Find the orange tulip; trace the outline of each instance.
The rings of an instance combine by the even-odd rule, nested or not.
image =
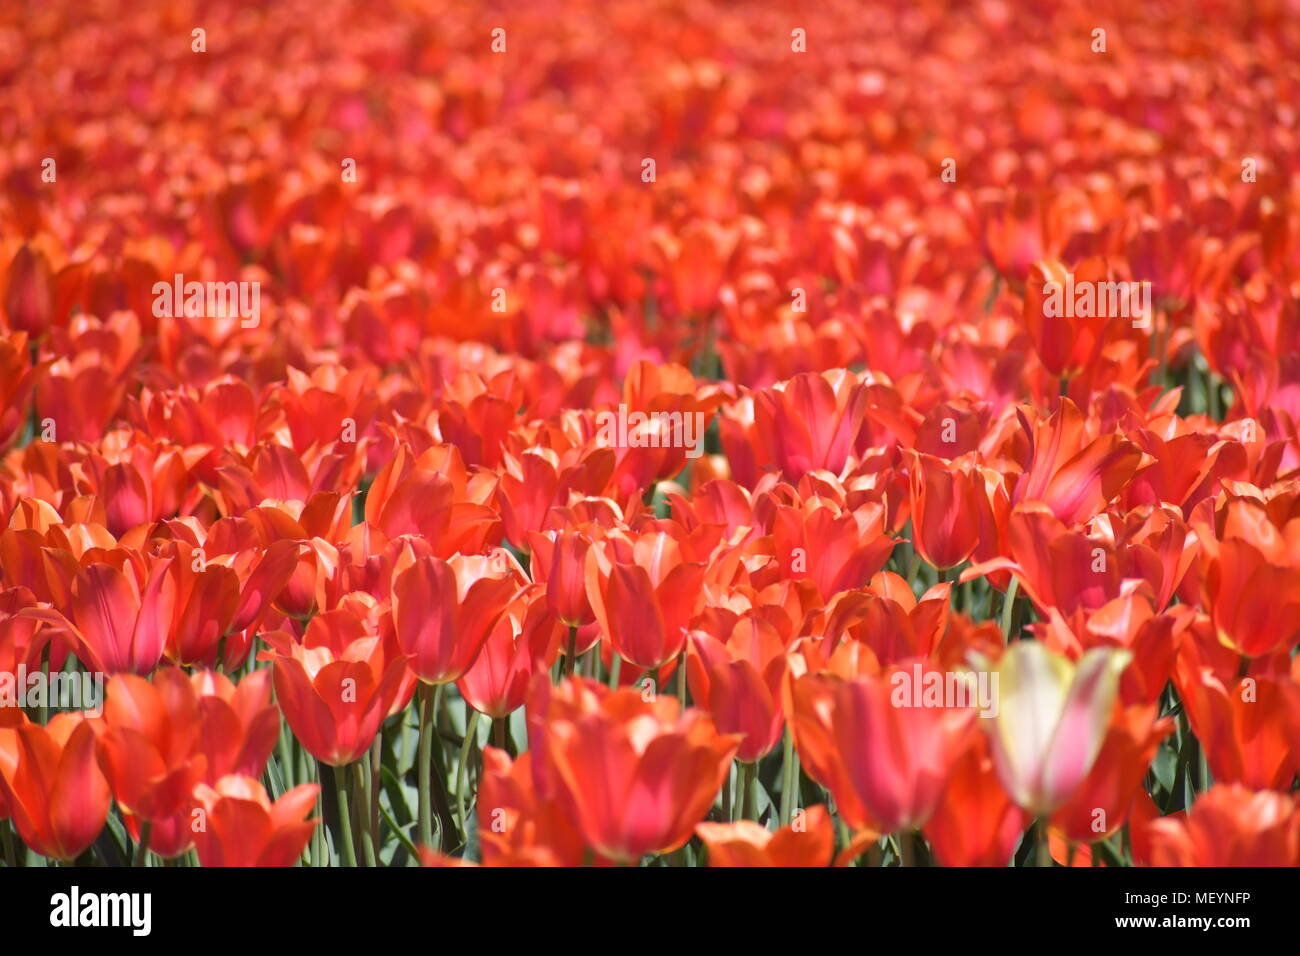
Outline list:
[[[1202,746],[1215,781],[1242,784],[1253,789],[1287,789],[1300,769],[1300,682],[1288,674],[1252,673],[1240,678],[1217,674],[1198,645],[1189,638],[1180,644],[1174,679],[1193,731]]]
[[[910,478],[910,503],[914,545],[918,553],[935,568],[947,569],[960,564],[971,556],[979,540],[981,528],[992,521],[991,510],[984,492],[984,480],[967,465],[950,464],[932,456],[912,453]]]
[[[948,866],[1005,866],[1010,859],[1030,819],[1013,801],[1000,784],[985,735],[976,734],[968,748],[955,764],[939,804],[923,830],[939,862]]]
[[[1052,816],[1051,823],[1071,840],[1086,843],[1108,838],[1126,822],[1130,808],[1161,742],[1174,731],[1174,719],[1166,717],[1156,720],[1156,705],[1138,705],[1117,710],[1093,767],[1071,796]]]
[[[512,762],[506,752],[488,746],[483,751],[483,774],[477,803],[483,866],[578,866],[584,862],[585,853],[583,839],[558,798],[543,796],[536,785],[533,770],[536,751],[527,751]]]
[[[272,804],[258,780],[241,775],[226,775],[213,785],[199,784],[193,792],[197,804],[192,825],[195,846],[202,865],[240,867],[289,867],[298,860],[318,821],[306,819],[314,807],[319,790],[316,784],[304,784],[290,790]]]
[[[1032,425],[1022,416],[1021,423],[1028,441],[1029,454],[1024,473],[1016,483],[1011,501],[1013,505],[1031,501],[1043,502],[1067,527],[1088,521],[1118,495],[1136,472],[1142,461],[1142,452],[1119,433],[1097,434],[1098,427],[1086,420],[1072,401],[1065,397],[1055,412],[1046,420]]]
[[[702,583],[706,569],[704,563],[685,561],[679,544],[667,532],[659,531],[640,536],[632,545],[618,538],[595,544],[586,555],[586,589],[597,623],[610,640],[614,652],[643,670],[657,668],[677,657],[685,645],[688,627],[702,602]]]
[[[175,585],[169,570],[169,559],[156,564],[147,571],[140,571],[134,562],[128,560],[120,570],[112,564],[94,562],[83,568],[72,581],[71,620],[55,611],[35,610],[30,614],[46,621],[75,639],[89,669],[107,674],[127,673],[146,674],[158,664],[165,648],[175,600]]]
[[[718,793],[739,744],[738,735],[719,735],[710,719],[697,709],[680,713],[676,700],[662,695],[647,702],[635,688],[615,691],[585,679],[571,678],[555,689],[540,674],[529,706],[530,736],[546,769],[542,794],[555,793],[592,851],[611,860],[631,864],[647,854],[672,851],[686,842]]]
[[[1151,863],[1156,866],[1220,867],[1225,866],[1300,866],[1300,809],[1293,795],[1270,791],[1254,791],[1238,784],[1216,784],[1198,798],[1186,815],[1179,819],[1167,818],[1150,823]]]
[[[557,652],[562,634],[559,623],[547,605],[545,589],[540,585],[530,585],[513,598],[503,614],[498,618],[474,663],[457,682],[457,687],[469,705],[481,713],[494,718],[505,717],[523,704],[533,675],[546,668]]]
[[[784,726],[784,715],[781,705],[781,686],[786,674],[783,642],[771,631],[753,630],[756,648],[744,647],[747,628],[737,628],[726,645],[707,633],[698,631],[691,634],[691,652],[687,658],[687,672],[693,700],[706,705],[720,733],[739,733],[743,738],[736,757],[743,762],[756,762],[771,751],[780,740]]]
[[[547,603],[561,622],[568,627],[581,627],[593,622],[594,616],[586,593],[585,576],[586,557],[591,545],[590,539],[581,532],[565,530],[550,535],[534,533],[527,536],[533,557],[530,568],[534,581],[545,582]]]
[[[815,674],[804,675],[795,682],[793,725],[796,744],[810,774],[833,792],[837,808],[853,828],[892,832],[919,828],[929,819],[940,800],[946,782],[974,727],[976,710],[940,700],[932,706],[925,702],[921,686],[910,687],[918,676],[923,685],[937,678],[943,688],[946,675],[917,659],[900,664],[889,673],[878,678],[865,675],[852,681]]]
[[[370,633],[362,622],[343,609],[314,617],[301,644],[286,632],[269,632],[261,636],[274,650],[273,680],[276,697],[293,734],[312,755],[329,766],[341,766],[358,760],[367,750],[400,695],[409,694],[405,659],[387,651],[381,638]]]
[[[795,820],[775,833],[752,821],[745,820],[727,824],[703,823],[697,825],[696,832],[707,848],[709,867],[821,867],[829,865],[834,851],[833,821],[824,806],[814,806],[798,812]]]
[[[1197,526],[1203,550],[1201,561],[1202,595],[1221,641],[1246,656],[1257,657],[1278,650],[1291,650],[1300,639],[1300,556],[1295,543],[1300,540],[1300,517],[1293,518],[1282,528],[1275,525],[1263,503],[1239,498],[1230,500],[1216,520],[1218,530]],[[1259,595],[1268,595],[1270,599],[1260,600]]]
[[[32,849],[46,856],[70,862],[88,848],[104,827],[111,801],[110,788],[99,766],[99,744],[91,721],[78,714],[56,714],[46,727],[29,723],[10,728],[0,728],[0,785],[21,839]]]
[[[457,681],[471,667],[519,583],[503,558],[457,555],[446,561],[432,557],[415,557],[393,574],[391,595],[394,625],[400,647],[409,656],[409,667],[416,677],[429,685]]]

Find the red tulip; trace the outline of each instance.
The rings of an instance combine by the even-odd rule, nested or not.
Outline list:
[[[270,705],[271,677],[269,670],[254,671],[236,686],[226,676],[205,671],[188,677],[176,668],[160,668],[150,681],[131,675],[119,675],[109,681],[102,763],[130,834],[140,840],[142,820],[150,823],[149,850],[166,858],[178,856],[192,846],[193,788],[200,782],[214,783],[228,773],[260,775],[280,733],[279,712]]]
[[[182,816],[191,808],[191,790],[206,776],[207,759],[198,749],[199,717],[197,697],[187,677],[179,669],[165,668],[156,673],[151,682],[134,675],[116,675],[109,683],[104,716],[106,731],[102,737],[104,770],[120,807],[125,815],[152,823]],[[151,847],[165,857],[183,852],[189,845],[182,827],[179,833],[167,833],[181,841],[175,846],[167,839]]]
[[[967,750],[956,762],[940,802],[923,831],[940,863],[949,866],[1005,866],[1008,862],[1031,818],[1015,804],[1000,784],[985,735],[978,734],[973,737]]]
[[[11,441],[18,437],[29,416],[28,404],[31,393],[35,386],[39,369],[33,368],[29,350],[28,335],[24,332],[15,332],[7,336],[0,335],[0,451],[5,450]]]
[[[755,393],[753,409],[755,429],[764,447],[765,458],[760,464],[772,463],[792,480],[818,468],[837,474],[845,467],[864,422],[864,412],[868,399],[867,386],[846,370],[838,369],[823,373],[798,375],[783,384]]]
[[[503,751],[489,747],[483,750],[483,775],[477,804],[480,823],[480,834],[484,866],[577,866],[582,864],[586,855],[582,836],[571,821],[558,797],[543,797],[535,783],[532,765],[537,752],[529,750],[513,761]]]
[[[547,605],[545,589],[540,585],[530,585],[516,595],[496,622],[475,662],[457,682],[457,687],[469,705],[480,712],[494,718],[504,717],[523,705],[534,674],[545,669],[557,653],[562,634],[559,623]]]
[[[193,825],[195,846],[202,865],[240,867],[289,867],[297,861],[319,821],[306,819],[315,805],[319,787],[312,783],[293,788],[272,804],[260,782],[247,776],[227,775],[213,785],[199,784],[193,792],[197,805]]]
[[[974,727],[976,711],[969,706],[924,705],[920,686],[914,696],[908,688],[917,674],[924,683],[933,675],[943,687],[945,674],[919,662],[914,669],[909,661],[880,678],[865,676],[849,681],[822,675],[806,675],[795,681],[793,722],[796,744],[812,776],[832,791],[838,809],[854,829],[875,828],[885,833],[919,828],[930,818],[940,799],[947,780]]]
[[[894,547],[894,540],[885,533],[885,511],[879,505],[865,505],[855,511],[842,511],[820,498],[812,498],[801,507],[778,506],[772,514],[772,534],[773,546],[784,573],[793,579],[809,578],[815,583],[822,598],[828,600],[840,591],[864,586],[884,566]]]
[[[949,464],[933,456],[913,454],[911,470],[911,496],[910,500],[914,545],[918,553],[935,568],[947,569],[960,564],[970,557],[978,543],[981,530],[992,522],[991,513],[982,478],[968,465]]]
[[[14,823],[23,842],[42,855],[66,861],[73,860],[93,843],[105,824],[111,800],[110,790],[98,763],[99,744],[91,721],[77,714],[56,714],[46,727],[26,722],[14,728],[0,728],[0,783]]]
[[[1300,561],[1294,541],[1300,540],[1300,517],[1294,518],[1279,529],[1262,502],[1232,498],[1216,520],[1216,530],[1197,527],[1203,549],[1201,562],[1202,594],[1221,641],[1246,656],[1257,657],[1277,650],[1291,650],[1300,639]],[[1259,600],[1258,595],[1269,595],[1269,600]]]
[[[275,651],[273,678],[276,697],[292,732],[306,750],[328,766],[342,766],[358,760],[368,749],[402,691],[406,675],[406,660],[387,652],[382,639],[368,632],[364,624],[344,610],[315,617],[300,644],[284,631],[261,635]]]
[[[1300,769],[1300,682],[1289,674],[1252,673],[1242,677],[1225,678],[1207,663],[1206,656],[1193,640],[1184,640],[1179,649],[1174,678],[1194,734],[1202,747],[1215,781],[1242,784],[1253,789],[1287,789]]]
[[[32,611],[32,615],[49,622],[75,639],[89,669],[109,674],[126,673],[144,674],[153,669],[161,658],[166,644],[175,598],[175,584],[169,572],[169,559],[153,565],[147,572],[139,570],[134,562],[126,561],[120,570],[114,565],[95,562],[83,568],[72,581],[71,621],[54,611]]]
[[[1091,770],[1067,801],[1052,815],[1051,822],[1070,840],[1085,843],[1106,839],[1125,824],[1135,797],[1141,791],[1143,779],[1160,744],[1174,729],[1173,718],[1156,719],[1156,705],[1138,705],[1117,711]]]
[[[677,657],[684,647],[690,622],[702,602],[701,586],[706,568],[702,563],[685,560],[678,542],[661,530],[639,537],[632,546],[618,539],[598,543],[588,552],[586,567],[586,591],[597,621],[617,654],[643,670],[657,668]]]
[[[669,852],[687,841],[718,793],[740,740],[736,735],[719,735],[710,719],[695,709],[679,714],[676,700],[662,695],[648,702],[637,689],[610,691],[602,685],[574,677],[555,689],[541,677],[529,706],[530,736],[547,771],[542,794],[554,793],[592,851],[611,860],[631,864],[647,854]]]
[[[393,575],[392,592],[393,622],[402,651],[410,656],[409,667],[419,680],[432,685],[458,680],[472,665],[510,599],[518,589],[519,581],[503,557],[455,556],[449,561],[431,557],[416,557]]]
[[[1072,401],[1063,398],[1059,407],[1048,419],[1032,425],[1022,416],[1021,423],[1029,443],[1029,458],[1024,473],[1016,483],[1012,498],[1013,505],[1031,501],[1043,502],[1067,527],[1087,521],[1118,495],[1134,475],[1142,461],[1142,452],[1119,433],[1097,434],[1098,428],[1085,418]]]
[[[567,627],[583,627],[595,619],[586,593],[585,578],[586,557],[591,545],[590,539],[581,532],[566,530],[550,535],[534,533],[527,536],[532,552],[531,570],[535,581],[545,582],[547,603],[560,621]]]
[[[696,832],[707,848],[709,867],[821,867],[829,865],[834,851],[833,821],[824,806],[816,806],[800,811],[793,822],[774,833],[753,821],[740,821],[733,823],[702,823],[697,825]]]
[[[1300,810],[1293,795],[1270,791],[1255,792],[1238,784],[1217,784],[1201,795],[1182,819],[1167,818],[1150,823],[1152,865],[1211,867],[1234,866],[1300,866]]]
[[[687,671],[693,699],[706,706],[720,732],[740,734],[743,738],[736,757],[743,762],[756,762],[771,751],[780,740],[784,726],[784,713],[781,706],[781,686],[786,674],[785,646],[773,632],[754,629],[755,638],[753,647],[745,647],[746,628],[737,628],[727,645],[706,633],[697,631],[691,635],[692,652],[687,657]]]

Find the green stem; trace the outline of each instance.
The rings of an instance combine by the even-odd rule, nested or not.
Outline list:
[[[299,784],[306,783],[312,780],[312,772],[309,766],[306,750],[290,735],[291,742],[290,747],[292,751],[295,765],[295,781]]]
[[[400,752],[400,756],[397,763],[397,767],[406,767],[411,754],[410,742],[412,727],[404,712],[401,716],[401,725],[399,742]]]
[[[794,810],[794,791],[797,773],[792,730],[787,726],[784,734],[782,776],[782,796],[780,810],[780,825],[784,827],[790,824]]]
[[[286,724],[281,720],[281,730],[277,746],[277,757],[284,786],[285,792],[293,788],[293,771],[294,767],[291,755],[292,747]]]
[[[742,795],[741,818],[747,820],[754,820],[756,799],[755,784],[757,773],[757,762],[741,762],[741,779]]]
[[[311,861],[313,866],[320,867],[327,865],[327,854],[325,844],[324,827],[325,807],[323,787],[319,787],[318,792],[319,809],[317,814],[319,821],[313,829],[311,845]],[[323,783],[320,770],[322,765],[314,759],[310,762],[312,767],[312,780],[319,785]]]
[[[676,693],[679,709],[684,711],[686,707],[687,690],[686,677],[686,653],[684,649],[680,655],[677,663],[676,684]]]
[[[896,837],[900,853],[900,867],[915,867],[915,844],[913,834],[909,831],[904,831],[897,832]]]
[[[1048,822],[1046,816],[1039,819],[1037,830],[1036,859],[1036,867],[1052,867],[1053,863],[1051,856],[1048,829]]]
[[[370,818],[370,825],[372,837],[377,848],[382,849],[382,842],[380,838],[380,799],[382,795],[381,782],[383,735],[381,730],[376,736],[372,745],[369,760],[370,779],[369,788],[371,813]]]
[[[1001,616],[1001,629],[1005,640],[1009,641],[1011,628],[1012,616],[1018,590],[1018,579],[1013,575],[1004,597]]]
[[[344,766],[334,766],[333,770],[338,806],[339,823],[337,835],[341,854],[341,865],[356,868],[357,861],[353,839],[351,814],[349,808],[347,774]]]
[[[433,849],[433,821],[431,787],[432,751],[436,729],[434,718],[436,713],[438,688],[422,683],[419,690],[421,701],[420,732],[417,761],[418,795],[418,822],[421,844]]]
[[[18,864],[10,824],[6,821],[0,821],[0,838],[3,842],[4,859],[7,867],[12,868],[16,868]]]
[[[365,764],[369,761],[369,755],[354,764],[356,802],[360,818],[358,829],[361,839],[363,858],[367,867],[373,867],[377,865],[375,849],[375,840],[369,824],[372,815],[371,810],[372,797],[370,784],[371,776]]]
[[[577,652],[577,627],[570,624],[565,666],[565,676],[572,677],[575,671]]]
[[[471,709],[469,721],[465,733],[458,761],[455,791],[455,805],[460,829],[467,842],[466,821],[467,811],[462,798],[467,767],[471,745],[477,742],[477,727],[481,716],[479,711]]]
[[[152,826],[152,822],[147,820],[142,822],[139,842],[133,864],[136,867],[144,867],[148,852]]]

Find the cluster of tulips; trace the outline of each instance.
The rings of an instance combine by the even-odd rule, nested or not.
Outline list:
[[[267,4],[51,0],[0,10],[0,861],[5,865],[1147,865],[1300,865],[1300,20],[1285,5],[980,2],[957,14],[945,3],[546,0],[491,9],[439,0]],[[1054,289],[1146,283],[1149,308],[1059,308]],[[194,282],[258,291],[257,314],[158,301]]]

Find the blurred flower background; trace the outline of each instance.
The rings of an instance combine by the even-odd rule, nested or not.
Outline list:
[[[539,0],[531,3],[20,0],[0,9],[0,860],[8,867],[64,862],[151,865],[1298,865],[1300,852],[1300,5],[1287,2],[906,3]]]

